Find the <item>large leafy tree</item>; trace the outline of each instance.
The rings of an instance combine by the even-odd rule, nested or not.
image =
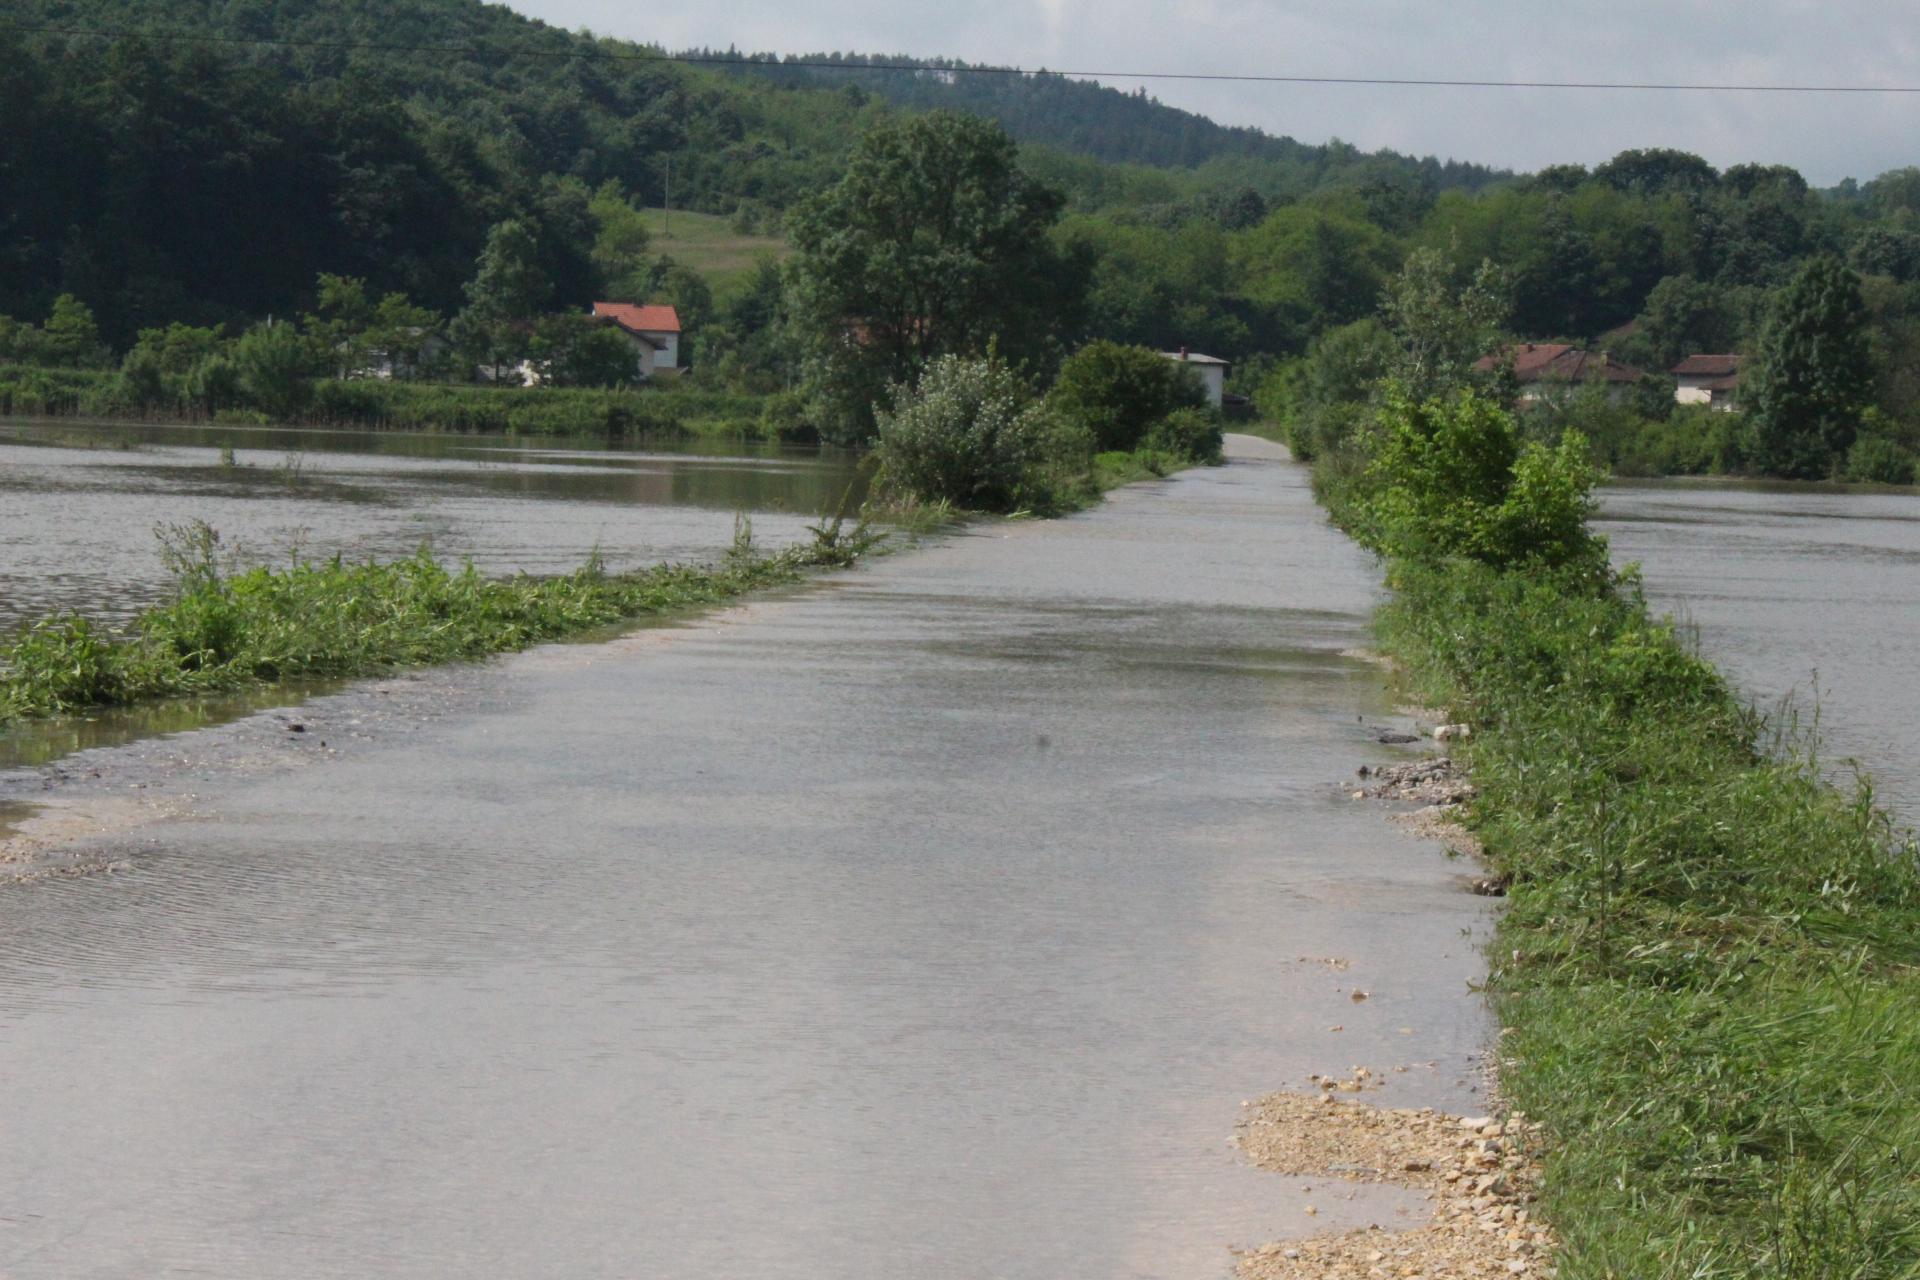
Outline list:
[[[1381,313],[1399,349],[1386,371],[1416,402],[1451,393],[1467,383],[1472,364],[1492,348],[1505,325],[1510,308],[1508,280],[1490,261],[1483,261],[1465,287],[1455,288],[1445,254],[1425,247],[1410,254],[1401,273],[1391,281],[1381,295]]]
[[[1852,444],[1861,416],[1869,405],[1874,383],[1874,367],[1865,326],[1866,315],[1858,276],[1836,258],[1822,255],[1807,262],[1777,297],[1765,325],[1749,394],[1754,412],[1753,463],[1762,473],[1811,479],[1827,475]]]
[[[1076,290],[1048,235],[1064,199],[1020,168],[1015,142],[998,126],[978,119],[938,113],[879,125],[860,139],[841,182],[795,209],[788,222],[796,250],[795,307],[814,345],[817,389],[823,394],[829,433],[856,440],[872,433],[873,404],[890,384],[911,382],[929,361],[942,354],[979,355],[997,338],[1003,351],[1020,360],[1037,356],[1074,309]]]
[[[455,319],[452,328],[455,344],[478,364],[491,366],[497,379],[501,369],[524,354],[533,318],[545,308],[554,290],[542,267],[537,243],[527,227],[517,220],[506,220],[492,227],[472,280],[466,286],[467,305]]]

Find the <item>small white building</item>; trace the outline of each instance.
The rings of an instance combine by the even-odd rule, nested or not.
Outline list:
[[[1675,402],[1683,405],[1704,404],[1714,411],[1731,411],[1736,409],[1743,357],[1737,354],[1695,354],[1683,360],[1670,371],[1676,380]]]
[[[676,309],[672,305],[595,302],[592,307],[592,316],[614,325],[634,343],[639,364],[641,378],[650,377],[657,372],[675,374],[679,373],[678,346],[681,328]]]
[[[1231,363],[1215,357],[1190,352],[1184,347],[1176,352],[1161,352],[1165,358],[1187,366],[1197,375],[1206,393],[1209,404],[1217,411],[1223,406],[1225,380]]]

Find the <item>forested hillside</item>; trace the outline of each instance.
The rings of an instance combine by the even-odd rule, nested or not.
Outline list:
[[[1039,378],[1088,339],[1201,350],[1236,362],[1235,383],[1276,415],[1308,421],[1377,374],[1382,295],[1415,251],[1432,250],[1457,289],[1485,262],[1497,270],[1510,337],[1578,342],[1658,374],[1691,352],[1758,352],[1788,282],[1826,258],[1857,274],[1829,277],[1863,352],[1851,374],[1907,454],[1920,427],[1920,169],[1904,169],[1821,193],[1790,169],[1753,162],[1719,169],[1685,152],[1631,149],[1592,169],[1567,164],[1524,176],[1229,129],[1150,100],[1050,75],[968,75],[940,62],[901,70],[818,66],[860,57],[670,59],[648,46],[561,31],[476,0],[20,0],[14,26],[0,26],[0,192],[0,363],[107,363],[145,331],[176,322],[224,328],[227,341],[268,316],[306,315],[313,333],[441,331],[495,372],[532,353],[574,350],[581,334],[535,334],[539,317],[574,313],[595,296],[643,297],[679,305],[696,375],[712,387],[766,394],[811,378],[800,352],[859,331],[864,315],[796,321],[794,265],[732,271],[722,286],[664,254],[643,211],[665,201],[729,218],[742,240],[792,229],[793,215],[840,180],[860,139],[933,108],[987,117],[1021,140],[1018,167],[1058,196],[1046,225],[1052,308],[1045,337],[1017,353]],[[1635,452],[1619,444],[1665,423],[1660,386],[1634,402],[1648,422],[1589,425],[1611,463],[1654,468],[1748,465],[1730,444]]]
[[[851,143],[887,111],[883,100],[981,110],[1056,148],[1034,162],[1084,208],[1152,205],[1182,213],[1182,203],[1241,186],[1270,199],[1304,194],[1350,175],[1390,173],[1425,186],[1486,179],[1485,171],[1404,161],[1228,129],[1137,97],[1048,77],[939,77],[872,73],[880,98],[840,81],[856,73],[790,69],[750,72],[668,62],[646,47],[562,31],[478,0],[183,0],[24,0],[13,11],[34,30],[0,29],[0,54],[8,64],[0,169],[9,197],[0,211],[0,314],[43,314],[60,291],[86,298],[116,342],[159,320],[229,321],[305,304],[320,270],[355,276],[449,312],[491,226],[509,215],[534,225],[558,296],[573,302],[593,291],[587,195],[612,183],[639,204],[674,203],[706,212],[779,211],[833,180]],[[92,32],[184,34],[206,43],[59,33]],[[1102,159],[1144,162],[1123,170]]]
[[[1364,153],[1345,143],[1308,144],[1252,128],[1224,126],[1200,115],[1163,104],[1143,92],[1127,93],[1058,74],[1012,74],[955,60],[835,52],[778,58],[701,49],[689,51],[744,76],[786,86],[833,85],[850,91],[855,101],[870,92],[907,108],[955,110],[996,120],[1017,140],[1115,164],[1197,170],[1207,185],[1245,185],[1268,197],[1299,197],[1335,183],[1382,175],[1406,177],[1435,190],[1478,189],[1511,175],[1479,165],[1390,152]]]

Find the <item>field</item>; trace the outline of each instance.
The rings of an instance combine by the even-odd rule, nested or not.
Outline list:
[[[699,272],[719,296],[751,272],[761,258],[769,256],[782,261],[792,250],[782,235],[744,235],[734,231],[729,217],[676,210],[670,212],[657,208],[646,210],[652,248]],[[670,225],[671,235],[664,229]]]

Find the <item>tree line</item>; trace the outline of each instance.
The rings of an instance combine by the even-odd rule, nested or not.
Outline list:
[[[125,360],[147,332],[177,324],[238,336],[271,317],[319,316],[317,373],[359,335],[435,332],[459,358],[432,372],[462,376],[539,359],[563,381],[612,377],[580,315],[600,296],[675,303],[697,380],[781,397],[831,439],[865,439],[883,393],[941,354],[977,352],[989,340],[1044,381],[1071,351],[1095,338],[1161,350],[1187,347],[1235,361],[1235,387],[1302,425],[1303,442],[1347,411],[1338,384],[1366,378],[1380,361],[1386,295],[1414,256],[1456,293],[1492,263],[1505,308],[1496,338],[1575,341],[1656,376],[1632,405],[1572,404],[1608,462],[1625,468],[1835,470],[1862,435],[1886,441],[1878,474],[1895,475],[1920,417],[1920,169],[1818,192],[1784,166],[1716,167],[1680,151],[1630,150],[1593,169],[1561,165],[1521,177],[1205,130],[1164,106],[1050,77],[943,77],[930,70],[878,73],[870,90],[817,66],[743,58],[717,70],[632,58],[635,46],[555,30],[471,0],[407,0],[401,5],[264,0],[246,13],[198,0],[177,17],[217,30],[315,42],[218,50],[132,38],[0,35],[9,68],[0,168],[15,196],[0,211],[1,358],[77,361],[70,344],[37,338],[63,297],[92,309],[104,360]],[[1843,428],[1790,462],[1725,423],[1678,422],[1658,374],[1690,352],[1743,352],[1763,373],[1793,344],[1766,336],[1785,294],[1815,261],[1848,273],[1815,290],[1850,336]],[[641,211],[658,196],[669,157],[683,199],[786,230],[798,254],[785,268],[768,261],[717,296],[701,275],[652,251]],[[1071,104],[1056,139],[1103,112],[1203,140],[1187,167],[1155,167],[1082,138],[1083,151],[1016,143],[1005,128],[889,106],[887,85],[905,97]],[[72,24],[130,22],[133,0],[77,0],[59,7]],[[963,195],[988,219],[957,240],[933,216]],[[891,191],[887,218],[843,198],[851,180]],[[488,57],[507,48],[620,53],[620,59]],[[323,297],[328,280],[356,282],[361,302]],[[904,243],[887,221],[917,229]]]

